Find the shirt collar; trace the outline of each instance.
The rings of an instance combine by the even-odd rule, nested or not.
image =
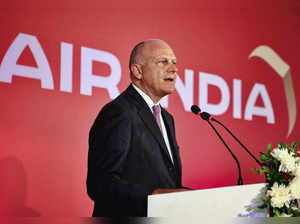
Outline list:
[[[159,103],[155,104],[154,103],[151,98],[138,87],[134,84],[132,82],[132,85],[135,89],[142,97],[144,99],[148,106],[151,110],[153,112],[152,106],[153,107],[155,105],[159,105]]]

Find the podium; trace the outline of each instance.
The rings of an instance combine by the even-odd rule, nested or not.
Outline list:
[[[206,218],[210,220],[214,217],[218,216],[217,219],[235,218],[239,216],[240,213],[246,213],[245,206],[252,204],[253,199],[257,197],[261,190],[265,186],[265,183],[257,184],[234,186],[199,190],[195,190],[148,196],[148,217],[162,217],[185,218],[183,219],[200,217],[202,222]]]

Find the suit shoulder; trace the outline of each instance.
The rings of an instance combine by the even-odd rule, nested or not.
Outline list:
[[[105,106],[101,109],[105,111],[107,110],[111,110],[115,111],[116,110],[120,112],[124,113],[128,112],[131,107],[132,109],[132,105],[131,105],[129,100],[126,94],[122,93],[116,98],[110,102],[105,105]]]
[[[102,108],[98,114],[98,115],[96,119],[97,120],[101,119],[99,120],[106,119],[104,120],[111,119],[118,117],[130,117],[130,115],[134,107],[131,105],[130,101],[124,92],[123,93],[119,95],[119,96],[102,107]]]

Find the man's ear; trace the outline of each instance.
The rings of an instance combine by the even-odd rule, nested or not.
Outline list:
[[[132,64],[131,67],[131,71],[133,75],[135,78],[140,80],[141,78],[142,80],[142,72],[141,65],[137,64]]]

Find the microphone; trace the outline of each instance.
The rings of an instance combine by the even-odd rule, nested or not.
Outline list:
[[[199,115],[201,112],[200,108],[196,105],[192,105],[191,108],[191,110],[194,114]]]
[[[229,147],[219,133],[216,129],[212,124],[210,121],[211,120],[215,120],[209,113],[205,112],[200,113],[202,112],[201,111],[199,107],[195,105],[194,104],[191,108],[191,110],[194,114],[199,115],[202,119],[207,121],[211,127],[215,132],[224,145],[231,155],[236,162],[238,169],[238,185],[243,185],[243,182],[241,172],[240,164],[237,158],[233,153]]]
[[[205,120],[207,120],[203,118],[203,116],[207,117],[211,120],[217,123],[223,127],[240,145],[256,162],[261,168],[263,165],[248,149],[232,132],[227,128],[224,124],[217,120],[208,113],[207,112],[203,112],[200,114],[201,118]],[[201,111],[199,107],[198,106],[194,105],[191,107],[197,108]],[[205,113],[205,115],[201,115],[203,113]]]
[[[200,115],[200,117],[204,120],[212,119],[211,115],[209,113],[205,112],[201,112],[201,109],[196,105],[192,105],[191,108],[191,110],[194,114],[199,115]]]

